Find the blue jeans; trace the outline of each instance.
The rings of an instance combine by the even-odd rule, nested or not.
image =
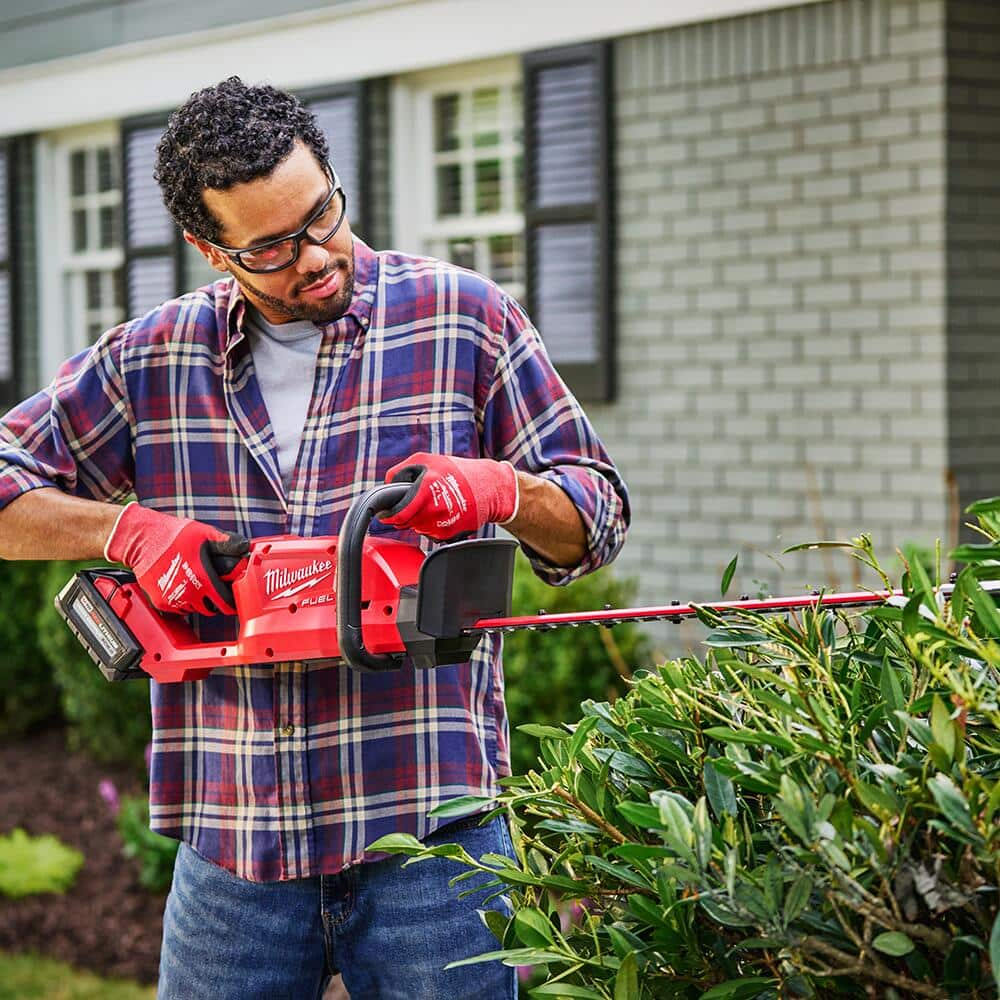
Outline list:
[[[454,862],[436,858],[403,867],[401,855],[352,867],[335,875],[275,883],[250,883],[203,859],[186,844],[180,846],[164,919],[158,1000],[313,1000],[319,998],[333,972],[339,970],[352,1000],[513,1000],[517,995],[516,970],[493,961],[444,971],[445,964],[501,947],[476,913],[488,892],[476,893],[459,901],[457,893],[471,887],[475,880],[462,881],[452,889],[447,882],[467,869]],[[455,822],[425,839],[425,844],[460,842],[474,859],[488,852],[514,856],[506,819],[498,816],[482,827],[478,817]],[[497,897],[487,907],[509,913],[505,901]]]

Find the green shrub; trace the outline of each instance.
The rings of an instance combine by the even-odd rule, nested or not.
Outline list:
[[[62,712],[66,720],[69,743],[73,749],[84,750],[99,761],[131,763],[138,771],[144,770],[144,751],[151,738],[151,721],[148,682],[143,680],[109,683],[55,610],[52,599],[77,570],[93,563],[52,562],[48,567],[36,623],[40,642],[59,690]]]
[[[59,717],[59,693],[39,640],[36,624],[37,615],[44,600],[44,580],[48,570],[47,563],[26,561],[0,561],[0,590],[3,594],[3,612],[0,616],[0,737],[22,735],[41,724]]]
[[[73,883],[84,859],[80,852],[64,844],[52,835],[30,837],[21,829],[15,829],[9,834],[0,838],[0,895],[16,898],[39,893],[64,893]]]
[[[573,716],[584,699],[611,699],[627,690],[626,678],[638,667],[649,664],[650,645],[638,626],[629,623],[609,629],[590,626],[549,631],[521,631],[505,635],[503,656],[507,705],[510,720],[512,772],[523,773],[535,762],[535,743],[517,728],[531,724],[550,724]],[[536,614],[541,608],[551,613],[629,606],[634,596],[634,584],[615,579],[609,570],[601,570],[563,587],[550,587],[534,575],[526,559],[519,552],[515,566],[512,612],[515,616]]]
[[[178,848],[178,842],[154,832],[149,828],[149,805],[147,796],[126,796],[121,801],[118,817],[118,826],[124,842],[124,853],[129,857],[137,858],[140,863],[140,883],[147,889],[154,892],[165,892],[170,888],[175,860]]]
[[[492,957],[542,970],[545,982],[532,996],[777,1000],[785,997],[996,998],[1000,964],[998,877],[1000,867],[1000,611],[977,581],[1000,575],[999,498],[974,508],[994,540],[958,550],[952,557],[971,564],[959,575],[952,601],[942,605],[920,560],[909,565],[901,605],[836,615],[824,609],[786,618],[748,614],[729,620],[706,614],[708,655],[667,663],[637,679],[631,692],[613,704],[585,702],[582,721],[542,738],[539,766],[526,777],[511,779],[502,799],[520,831],[518,864],[489,855],[476,862],[450,844],[428,850],[403,835],[386,847],[417,857],[444,854],[490,874],[497,890],[511,893],[514,916],[486,916],[501,945]],[[876,569],[869,538],[854,542],[854,556]],[[564,917],[571,901],[580,907],[577,921]]]

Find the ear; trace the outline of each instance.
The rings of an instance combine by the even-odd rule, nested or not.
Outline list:
[[[185,230],[182,236],[186,242],[196,248],[205,258],[213,269],[225,273],[229,271],[228,260],[223,253],[204,241]]]

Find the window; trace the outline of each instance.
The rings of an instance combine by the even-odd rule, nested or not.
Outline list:
[[[44,241],[40,253],[52,253],[55,259],[46,256],[43,273],[56,271],[58,284],[47,290],[48,305],[42,328],[52,331],[45,353],[47,361],[79,351],[124,318],[122,228],[121,224],[122,200],[119,141],[116,127],[108,126],[100,129],[76,130],[54,137],[49,148],[53,197],[50,218],[43,225],[53,236],[51,243]],[[55,342],[61,332],[61,342]]]
[[[412,138],[417,157],[399,166],[406,174],[401,190],[409,192],[402,219],[397,212],[397,232],[412,251],[438,257],[488,275],[515,297],[522,297],[525,285],[524,252],[522,100],[520,74],[517,62],[504,60],[455,71],[419,75],[406,81],[397,98],[409,104],[416,130]],[[408,117],[405,108],[396,109]]]

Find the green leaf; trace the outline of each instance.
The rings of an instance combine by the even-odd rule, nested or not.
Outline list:
[[[806,543],[800,543],[781,550],[783,554],[799,551],[828,548],[856,548],[855,544],[851,541],[833,540],[817,541]]]
[[[521,908],[515,914],[515,931],[518,937],[526,946],[543,948],[554,942],[553,928],[549,920],[540,910],[532,908]]]
[[[18,828],[0,839],[0,895],[15,899],[38,893],[63,893],[73,885],[84,858],[80,852],[66,845],[50,834],[32,838],[23,830]]]
[[[895,669],[887,659],[883,663],[880,680],[881,695],[891,711],[903,710],[906,704],[900,681]]]
[[[969,543],[957,546],[949,553],[949,557],[952,561],[977,564],[989,561],[1000,560],[1000,543],[993,542],[989,543]]]
[[[615,979],[614,1000],[639,1000],[640,995],[639,991],[638,974],[635,953],[631,951],[622,961]]]
[[[769,977],[747,977],[735,980],[731,980],[713,987],[701,994],[700,1000],[753,1000],[766,989],[777,985],[777,980]]]
[[[782,735],[751,730],[735,730],[725,727],[709,727],[704,730],[705,735],[725,743],[731,743],[760,746],[769,746],[788,752],[794,752],[797,748],[792,740]]]
[[[707,757],[703,769],[703,782],[707,798],[717,819],[721,819],[726,814],[736,816],[738,809],[734,785],[730,779],[718,771],[711,759]]]
[[[999,913],[994,921],[989,942],[989,949],[991,965],[995,981],[998,987],[1000,987],[1000,913]]]
[[[992,497],[978,500],[974,502],[965,508],[966,513],[974,514],[1000,512],[1000,497]]]
[[[727,594],[737,566],[739,556],[736,554],[726,567],[722,576],[720,588],[720,592],[723,597]]]
[[[900,957],[908,954],[913,951],[914,945],[911,939],[906,935],[900,932],[885,932],[876,936],[872,942],[874,948],[886,954],[896,957]]]
[[[508,918],[502,913],[498,911],[490,909],[481,909],[477,911],[480,918],[484,924],[497,940],[502,943],[508,926]]]
[[[949,760],[954,759],[956,740],[956,727],[951,719],[949,710],[939,695],[935,694],[933,698],[931,713],[931,727],[935,742],[943,749]]]
[[[784,904],[783,919],[786,927],[794,921],[803,911],[808,903],[812,888],[812,880],[807,874],[801,874],[787,892]]]
[[[529,991],[530,996],[569,998],[582,998],[582,1000],[602,1000],[603,995],[587,987],[557,982],[543,984]]]
[[[937,773],[928,782],[928,786],[941,811],[950,822],[958,826],[963,830],[978,837],[978,833],[973,825],[968,804],[962,792],[947,774]]]
[[[614,864],[594,855],[586,855],[585,859],[592,867],[616,880],[620,881],[638,888],[649,889],[651,884],[649,880],[627,866]]]
[[[642,829],[657,829],[663,826],[659,808],[650,804],[631,801],[620,802],[616,807],[619,813],[629,822]]]
[[[425,850],[425,846],[415,836],[405,833],[394,833],[383,836],[367,846],[366,851],[378,851],[393,854],[403,854],[414,856],[422,854]]]
[[[488,797],[469,795],[454,798],[437,806],[428,812],[428,817],[449,818],[461,817],[483,811],[485,807],[493,804],[495,799]]]
[[[535,948],[521,948],[519,949],[506,949],[489,952],[449,963],[444,968],[449,969],[491,961],[501,961],[508,966],[531,965],[540,965],[552,963],[564,963],[568,961],[566,956],[558,953]]]
[[[516,730],[537,738],[547,738],[561,740],[568,740],[572,735],[568,730],[551,726],[539,724],[524,724],[516,727]]]
[[[740,648],[773,643],[774,639],[765,633],[753,629],[745,628],[731,627],[712,631],[702,640],[705,645],[715,648]]]

